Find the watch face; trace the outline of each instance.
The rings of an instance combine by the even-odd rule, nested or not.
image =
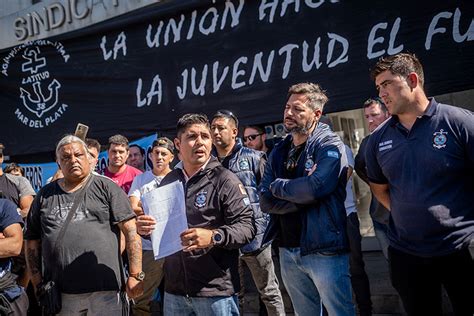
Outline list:
[[[222,240],[222,236],[219,232],[215,232],[213,236],[214,241],[217,243],[221,242]]]
[[[143,281],[145,277],[145,273],[142,271],[138,273],[135,278],[140,281]]]

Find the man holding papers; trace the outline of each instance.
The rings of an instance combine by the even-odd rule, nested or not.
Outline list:
[[[184,197],[186,208],[186,219],[189,227],[179,235],[183,249],[167,257],[164,264],[165,280],[165,290],[164,307],[165,315],[195,314],[200,315],[235,315],[239,314],[236,295],[239,289],[238,261],[240,247],[252,240],[255,234],[255,226],[249,199],[242,184],[232,172],[224,168],[215,158],[210,155],[212,143],[209,121],[205,115],[197,114],[186,114],[178,120],[175,144],[183,161],[161,181],[161,186],[178,181],[184,188]],[[137,223],[140,235],[149,235],[154,228],[156,222],[153,217],[143,216]]]

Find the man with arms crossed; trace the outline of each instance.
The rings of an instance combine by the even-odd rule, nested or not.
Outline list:
[[[12,202],[0,196],[0,310],[2,315],[26,315],[28,307],[28,298],[23,288],[16,283],[16,279],[11,272],[12,263],[11,258],[19,255],[23,244],[23,233],[22,231],[23,221],[20,215],[18,214],[16,205]]]
[[[284,125],[290,135],[276,145],[268,159],[260,191],[260,204],[263,211],[272,214],[267,236],[271,239],[275,234],[279,243],[280,262],[283,282],[290,296],[295,312],[299,315],[321,315],[321,303],[326,307],[329,315],[355,315],[352,299],[351,284],[349,270],[349,247],[346,229],[346,211],[344,206],[347,178],[347,161],[344,146],[339,136],[330,130],[329,126],[319,122],[324,106],[328,99],[324,92],[316,83],[301,83],[290,87],[284,113]]]

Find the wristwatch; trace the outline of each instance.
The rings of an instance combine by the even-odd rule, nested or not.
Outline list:
[[[213,245],[219,245],[223,243],[224,239],[224,237],[222,233],[218,230],[213,230],[212,233],[212,239]]]
[[[141,271],[142,272],[132,274],[132,273],[129,275],[139,281],[143,281],[145,278],[145,272]]]

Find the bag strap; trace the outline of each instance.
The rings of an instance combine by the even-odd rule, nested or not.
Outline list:
[[[58,249],[58,247],[64,237],[66,230],[67,227],[71,221],[76,212],[77,209],[80,203],[83,199],[90,184],[93,176],[92,172],[89,176],[89,179],[87,179],[86,183],[83,187],[80,192],[77,193],[74,199],[73,204],[63,225],[58,235],[53,252],[56,252]]]
[[[81,190],[81,191],[76,194],[74,198],[73,204],[59,233],[54,246],[53,250],[51,251],[50,258],[52,259],[57,255],[58,248],[62,241],[64,237],[67,227],[75,214],[78,207],[81,201],[84,197],[89,186],[92,181],[93,174],[91,173],[86,183]],[[54,276],[54,271],[57,269],[52,269]],[[53,260],[49,262],[54,262]]]

